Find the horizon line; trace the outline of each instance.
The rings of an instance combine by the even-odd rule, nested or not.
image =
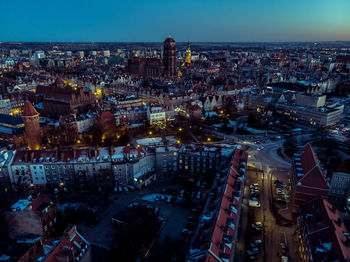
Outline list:
[[[194,43],[314,43],[335,42],[350,42],[350,38],[349,40],[317,40],[313,41],[309,40],[303,40],[295,41],[297,40],[282,41],[278,40],[264,41],[189,41],[190,40],[182,41],[178,41],[174,40],[178,43],[185,43],[189,42]],[[44,41],[0,41],[0,44],[9,43],[7,44],[29,43],[92,43],[145,43],[161,43],[164,41],[54,41],[46,40]]]

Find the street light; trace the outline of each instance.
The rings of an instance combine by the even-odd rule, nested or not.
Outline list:
[[[177,140],[177,144],[180,144],[182,142],[179,140]]]
[[[208,142],[211,142],[211,138],[209,136],[207,139]]]
[[[180,127],[179,129],[178,127],[178,131],[182,132],[180,131],[184,130]]]
[[[152,135],[152,131],[149,131],[149,135]]]

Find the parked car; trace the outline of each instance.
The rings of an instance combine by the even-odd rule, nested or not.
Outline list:
[[[180,192],[180,196],[183,197],[184,197],[185,191],[183,188]]]
[[[160,212],[160,208],[158,207],[156,207],[154,211],[156,216],[159,216]]]
[[[131,191],[135,189],[135,187],[131,185],[127,186],[127,188]]]
[[[288,262],[288,257],[286,256],[282,256],[281,258],[281,262]]]
[[[257,254],[261,251],[260,250],[259,248],[254,248],[247,250],[247,253],[249,256]]]
[[[280,243],[281,247],[281,250],[282,254],[285,254],[283,255],[287,254],[288,250],[288,248],[286,244],[282,242]]]
[[[261,207],[261,204],[257,201],[249,200],[249,207]]]
[[[253,222],[252,227],[255,229],[259,228],[262,229],[262,225],[263,227],[262,222],[258,222],[260,221],[254,223]]]
[[[252,247],[258,247],[262,245],[263,241],[259,239],[258,240],[252,241],[251,244]]]

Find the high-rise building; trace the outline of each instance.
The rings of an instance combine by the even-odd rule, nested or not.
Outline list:
[[[174,39],[170,37],[169,37],[165,39],[164,44],[163,59],[164,69],[164,73],[168,75],[173,76],[175,75],[175,71],[176,55],[176,43]]]
[[[23,122],[24,120],[25,131],[28,147],[31,150],[36,150],[40,148],[41,144],[41,133],[39,121],[39,114],[33,106],[29,101],[26,101],[24,106],[24,110],[22,116]]]
[[[191,55],[190,42],[188,42],[188,43],[185,55],[185,64],[188,66],[190,66],[191,62]]]

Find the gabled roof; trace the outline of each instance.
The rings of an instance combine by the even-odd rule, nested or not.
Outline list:
[[[31,103],[28,101],[26,101],[24,105],[24,110],[22,115],[23,117],[32,116],[38,115],[38,113]]]
[[[79,255],[83,255],[87,252],[87,247],[90,245],[88,241],[85,240],[83,236],[79,234],[76,228],[76,226],[73,226],[65,236],[53,250],[48,256],[47,258],[42,261],[47,262],[61,262],[62,260],[63,259],[69,261],[75,261],[76,257],[82,257]],[[66,259],[68,258],[69,260]]]

